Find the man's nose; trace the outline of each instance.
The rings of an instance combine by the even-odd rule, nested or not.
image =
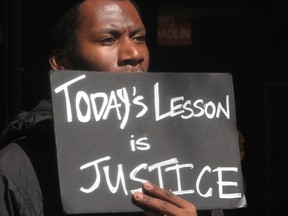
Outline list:
[[[119,48],[118,52],[118,66],[123,66],[128,65],[135,66],[142,63],[144,61],[143,44],[138,44],[130,40],[125,40],[127,41],[122,42]]]

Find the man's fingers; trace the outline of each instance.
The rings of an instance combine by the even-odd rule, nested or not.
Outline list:
[[[146,182],[143,186],[143,192],[149,194],[162,200],[164,200],[181,208],[186,208],[191,206],[195,207],[191,203],[183,199],[169,191],[163,189],[155,185],[150,183],[151,182]]]
[[[177,216],[176,215],[178,211],[178,214],[180,209],[172,204],[171,204],[166,201],[152,197],[148,195],[138,192],[136,192],[133,196],[134,199],[141,205],[150,209],[154,210],[154,211],[162,214],[171,216],[173,215]],[[179,216],[179,214],[177,215]]]
[[[188,215],[192,216],[196,216],[197,212],[195,206],[191,203],[190,203],[168,191],[160,188],[148,182],[144,184],[143,189],[143,193],[137,192],[133,195],[133,198],[141,205],[150,209],[152,209],[159,213],[170,216],[188,216]]]

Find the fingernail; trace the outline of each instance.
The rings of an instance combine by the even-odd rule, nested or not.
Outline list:
[[[153,187],[151,183],[150,182],[146,182],[145,184],[145,188],[150,189],[154,188]]]
[[[140,200],[144,199],[143,198],[143,194],[139,192],[136,192],[134,195],[135,199]]]

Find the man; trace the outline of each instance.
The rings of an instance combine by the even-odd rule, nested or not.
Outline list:
[[[66,11],[54,29],[53,39],[55,44],[49,62],[52,70],[84,70],[124,72],[147,72],[149,63],[149,53],[145,41],[145,28],[133,3],[128,0],[76,0],[71,8]],[[56,155],[53,139],[53,127],[51,109],[51,104],[47,101],[42,101],[39,106],[29,113],[21,113],[16,120],[11,122],[10,126],[1,134],[1,142],[2,148],[0,154],[0,215],[63,215],[60,198],[57,177]],[[138,192],[133,195],[133,199],[136,203],[144,208],[147,215],[161,214],[166,215],[189,215],[194,216],[198,214],[194,205],[150,183],[144,183],[143,188],[143,193]]]

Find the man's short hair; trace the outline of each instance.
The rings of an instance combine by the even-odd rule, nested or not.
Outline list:
[[[77,45],[75,34],[76,31],[81,21],[80,16],[79,18],[80,11],[79,6],[86,0],[62,0],[62,1],[57,2],[61,4],[60,6],[56,12],[55,20],[54,24],[52,28],[52,36],[51,34],[52,43],[51,50],[56,49],[64,49],[69,53],[73,55]],[[129,1],[134,5],[140,16],[141,16],[138,6],[137,7],[136,3],[132,0]],[[117,0],[120,1],[122,0]]]
[[[81,3],[85,1],[86,0],[63,0],[58,8],[56,12],[55,22],[52,27],[52,33],[51,37],[52,41],[52,45],[51,49],[65,49],[69,52],[74,52],[74,51],[76,47],[76,43],[75,32],[80,23],[79,14],[79,7]]]

